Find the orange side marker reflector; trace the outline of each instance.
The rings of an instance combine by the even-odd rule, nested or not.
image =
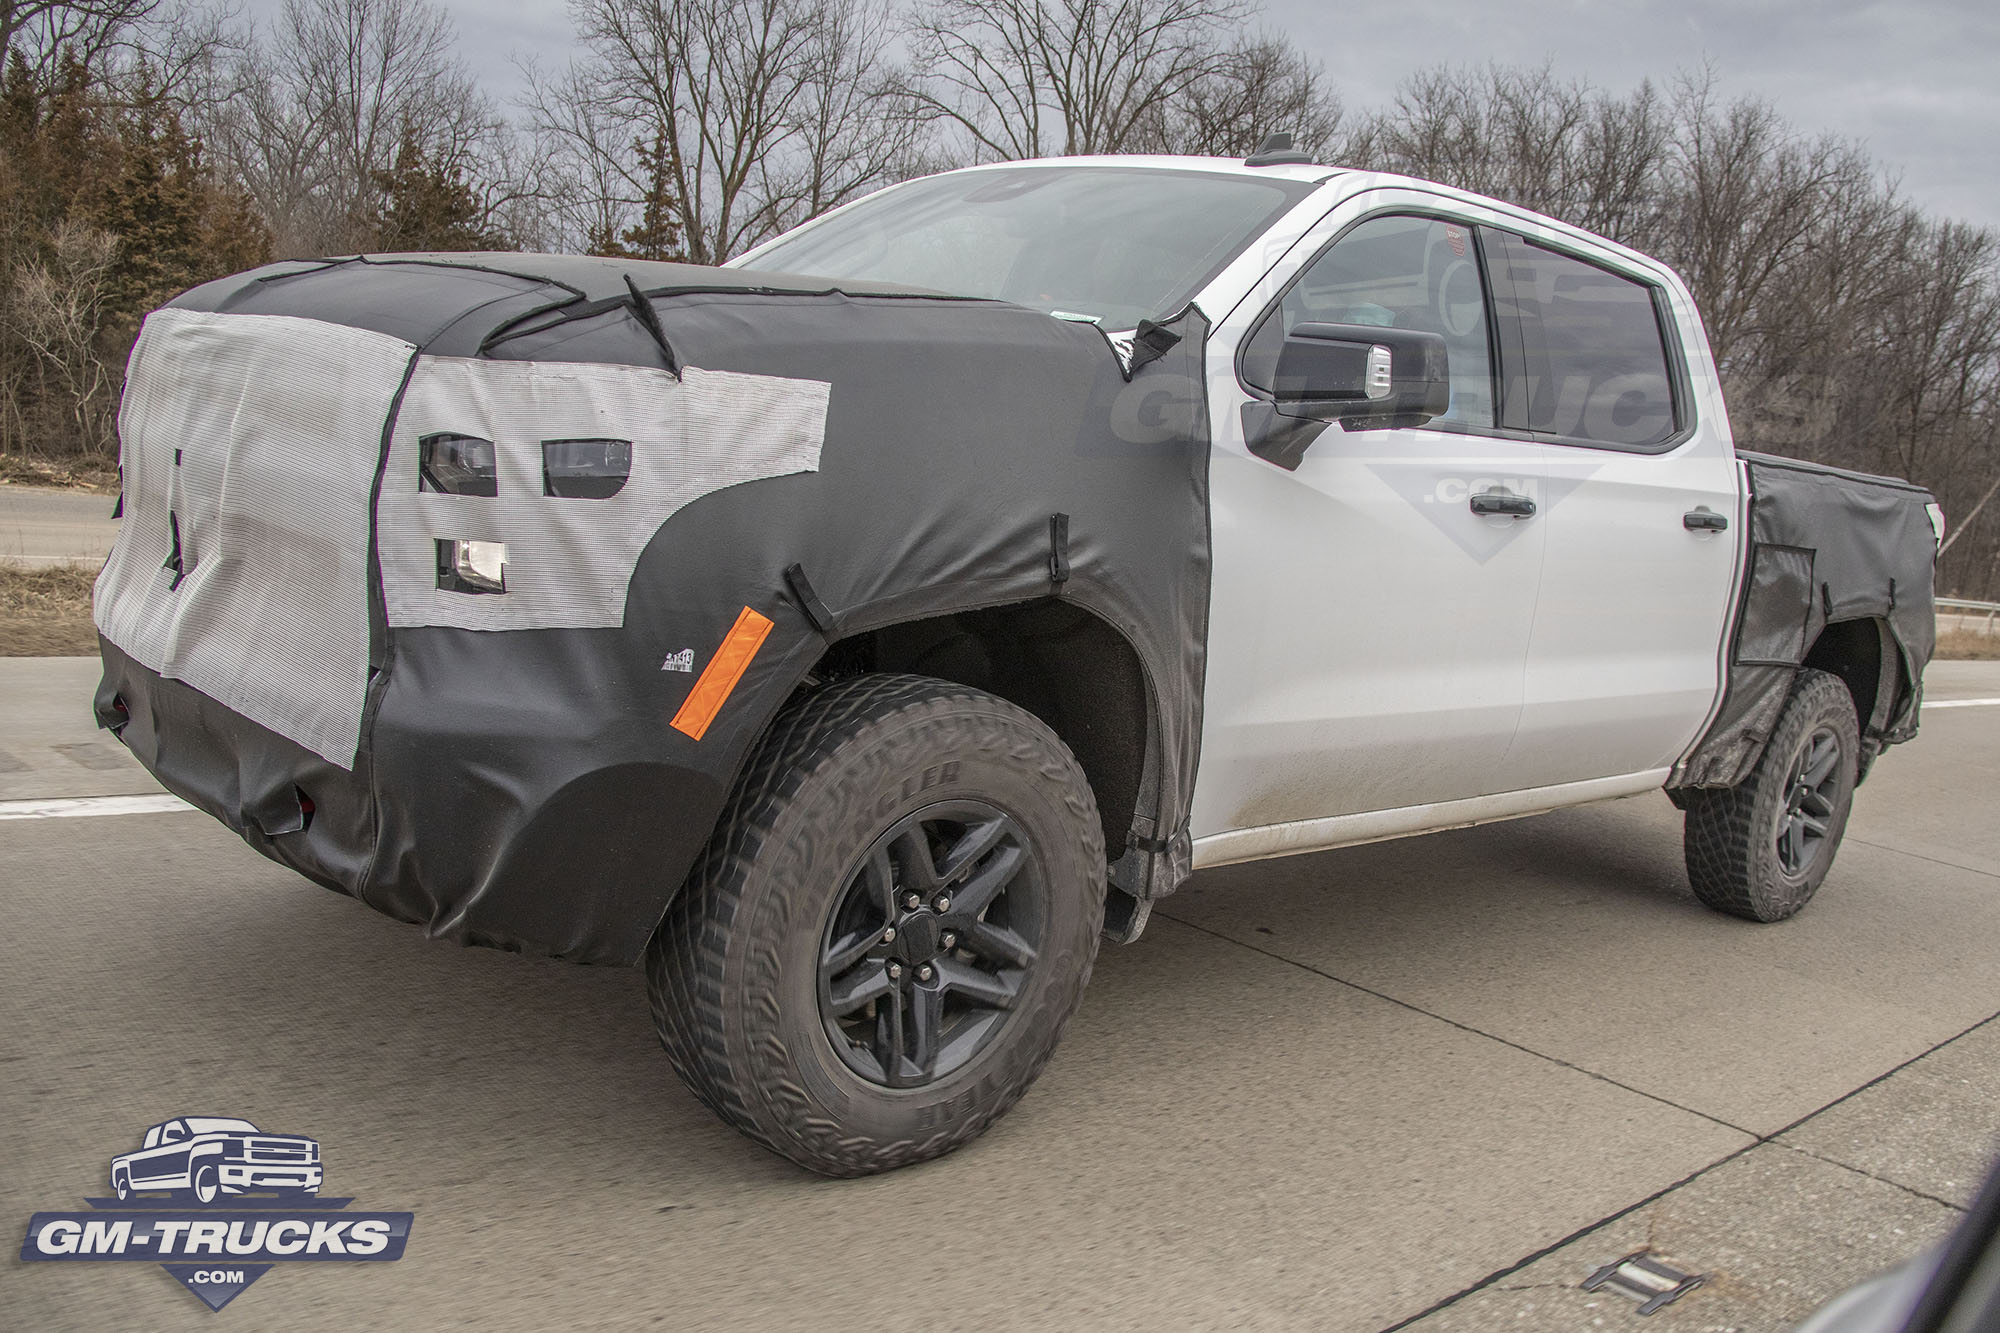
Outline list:
[[[773,627],[770,619],[746,606],[697,680],[691,692],[671,722],[672,727],[699,741],[723,707]]]

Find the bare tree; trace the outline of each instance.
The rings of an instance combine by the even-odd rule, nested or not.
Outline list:
[[[907,31],[914,76],[903,91],[910,114],[947,130],[962,142],[963,155],[984,160],[1130,151],[1157,135],[1170,109],[1209,78],[1226,77],[1235,58],[1230,42],[1253,11],[1247,0],[917,0]]]
[[[1345,161],[1437,180],[1515,202],[1598,232],[1624,237],[1643,231],[1659,208],[1670,127],[1656,90],[1648,82],[1621,99],[1579,81],[1561,82],[1546,65],[1530,69],[1441,67],[1419,73],[1400,88],[1392,105],[1361,123],[1341,152]]]
[[[18,55],[33,73],[46,76],[52,62],[66,55],[82,63],[96,64],[96,58],[125,39],[133,27],[158,13],[167,0],[0,0],[0,69]]]
[[[412,141],[427,160],[488,180],[487,161],[505,154],[506,125],[455,54],[456,33],[446,12],[431,0],[286,0],[271,39],[257,42],[235,71],[231,97],[204,128],[221,162],[256,201],[271,228],[278,253],[306,254],[366,248],[373,231],[383,175],[394,170],[399,148]]]
[[[217,96],[217,63],[239,44],[231,10],[187,0],[0,0],[0,70],[17,56],[33,80],[45,84],[55,76],[58,61],[90,69],[100,100],[111,103],[163,98],[184,109]]]
[[[1179,98],[1156,105],[1151,126],[1137,133],[1131,146],[1142,150],[1205,156],[1240,157],[1251,154],[1271,132],[1290,132],[1297,149],[1325,162],[1338,152],[1343,113],[1340,100],[1327,85],[1322,67],[1280,36],[1240,37],[1219,55],[1214,67],[1188,85]]]
[[[683,257],[698,264],[720,262],[793,223],[886,181],[914,137],[910,123],[886,115],[880,97],[891,85],[887,12],[874,0],[575,0],[571,7],[585,54],[557,77],[535,76],[529,111],[548,164],[544,194],[565,211],[571,237],[603,249],[633,224],[650,201],[672,214]]]
[[[109,278],[119,250],[115,236],[78,220],[64,219],[49,238],[49,259],[32,258],[11,273],[11,298],[6,305],[9,323],[53,381],[59,399],[68,406],[77,438],[88,450],[109,451],[111,413],[115,406],[115,368],[104,360],[98,342]]]
[[[1717,359],[1727,371],[1760,357],[1779,333],[1767,318],[1812,258],[1827,208],[1877,194],[1879,183],[1874,166],[1856,147],[1831,138],[1804,139],[1768,103],[1746,99],[1719,106],[1712,85],[1704,79],[1684,83],[1677,98],[1671,157],[1664,181],[1672,202],[1650,244],[1678,265],[1699,301]]]

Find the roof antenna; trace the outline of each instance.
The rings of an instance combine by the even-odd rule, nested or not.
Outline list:
[[[1293,164],[1312,165],[1314,161],[1311,155],[1294,149],[1294,136],[1289,132],[1279,131],[1265,135],[1255,152],[1244,160],[1245,166],[1256,167]]]

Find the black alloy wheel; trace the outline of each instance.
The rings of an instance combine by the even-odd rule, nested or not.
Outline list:
[[[1823,724],[1811,734],[1792,766],[1788,784],[1787,806],[1776,831],[1776,853],[1786,874],[1802,875],[1825,849],[1840,796],[1842,746],[1832,726]]]
[[[1039,956],[1047,915],[1047,885],[1026,833],[1014,818],[983,800],[960,800],[929,806],[903,818],[871,845],[834,906],[822,936],[818,999],[826,1032],[844,1063],[866,1079],[888,1087],[919,1087],[960,1069],[992,1041],[1012,1015],[1028,974]]]

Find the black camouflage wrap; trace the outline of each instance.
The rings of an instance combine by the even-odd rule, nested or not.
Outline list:
[[[1729,647],[1725,693],[1718,715],[1670,784],[1677,787],[1728,787],[1748,777],[1770,735],[1800,667],[1828,625],[1871,621],[1896,672],[1883,671],[1872,708],[1865,700],[1857,710],[1867,754],[1917,734],[1922,674],[1935,648],[1934,569],[1937,539],[1926,510],[1931,494],[1909,483],[1755,453],[1742,453],[1750,486],[1750,528],[1745,576]]]
[[[396,257],[279,265],[197,288],[173,304],[194,310],[301,316],[405,337],[425,355],[690,367],[822,380],[833,386],[819,469],[713,491],[674,514],[649,541],[633,572],[621,628],[487,631],[387,626],[379,577],[371,591],[371,674],[355,768],[346,771],[105,644],[97,715],[174,792],[226,823],[265,855],[439,937],[594,963],[634,962],[703,845],[752,742],[838,638],[916,618],[1053,598],[1084,609],[1118,631],[1143,664],[1151,716],[1140,815],[1166,845],[1183,844],[1197,756],[1209,588],[1207,407],[1201,390],[1206,321],[1190,308],[1149,341],[1157,357],[1131,371],[1098,329],[1003,303],[689,266],[512,255]],[[667,725],[745,606],[775,625],[708,733],[698,742]],[[691,646],[696,673],[662,671],[664,657]]]

